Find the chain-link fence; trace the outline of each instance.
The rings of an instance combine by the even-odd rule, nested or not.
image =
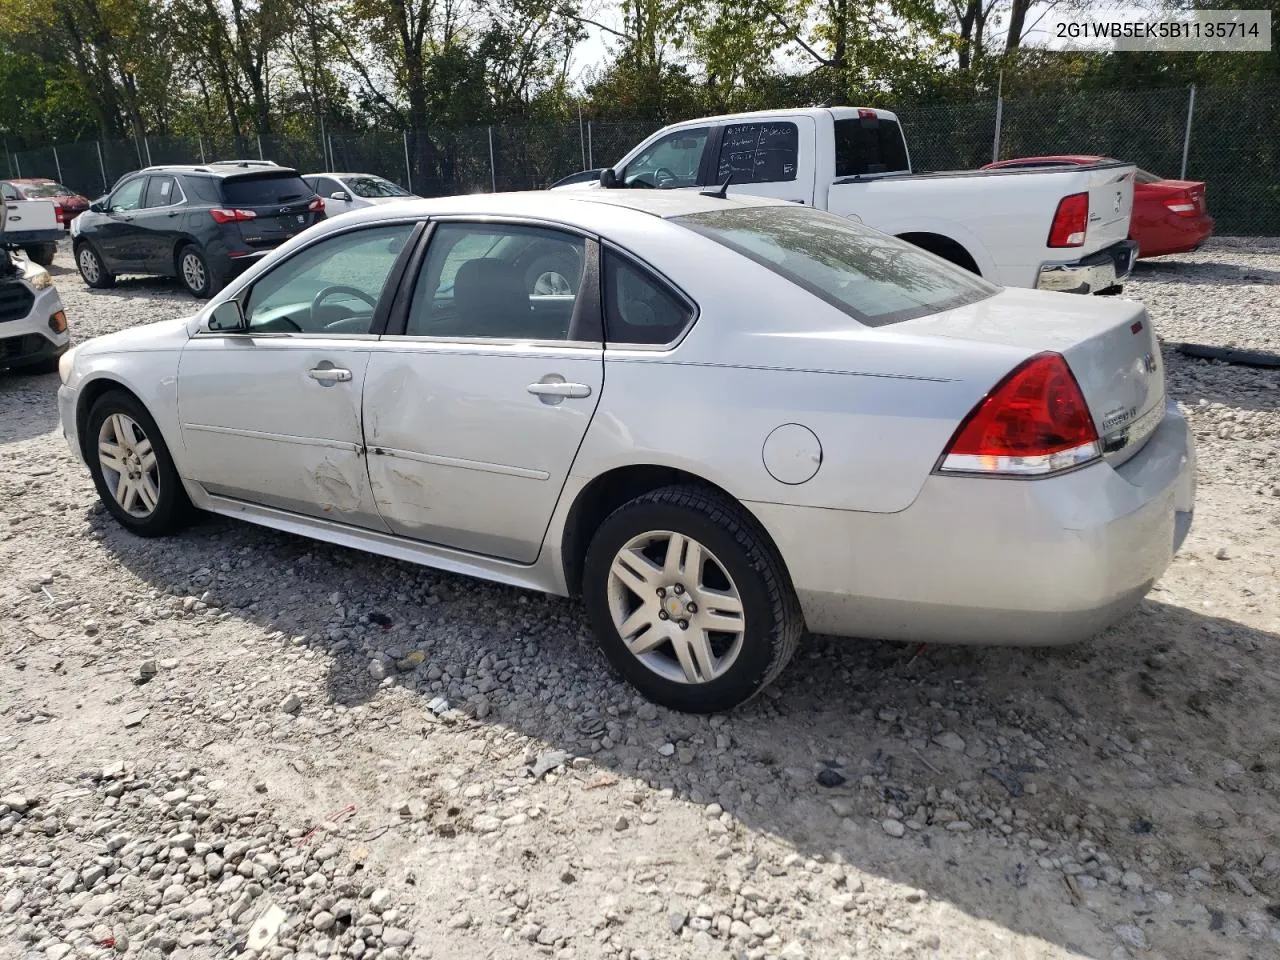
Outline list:
[[[1280,236],[1280,112],[1274,108],[1280,88],[1227,88],[1076,92],[961,104],[894,104],[902,122],[915,170],[969,169],[998,158],[1068,153],[1101,154],[1132,162],[1161,176],[1206,181],[1208,205],[1221,235]],[[324,171],[377,173],[423,196],[542,188],[576,171],[611,165],[667,120],[606,123],[583,120],[560,124],[487,126],[456,130],[343,132],[323,131],[310,138],[204,136],[181,138],[150,136],[124,141],[89,141],[6,152],[8,175],[53,177],[89,196],[101,196],[121,175],[150,164],[207,162],[217,159],[267,158],[305,173]]]

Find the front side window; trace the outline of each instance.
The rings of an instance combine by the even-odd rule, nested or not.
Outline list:
[[[869,117],[865,118],[847,118],[836,120],[834,126],[836,146],[836,177],[842,177],[904,171],[910,169],[900,125],[893,120]]]
[[[604,260],[604,316],[606,341],[613,344],[665,345],[677,339],[693,318],[693,310],[660,280],[633,262],[611,251],[607,251]]]
[[[110,208],[113,212],[134,210],[142,207],[143,192],[146,182],[146,177],[130,181],[119,188],[112,196]]]
[[[378,198],[409,197],[409,193],[395,184],[382,178],[371,176],[348,177],[342,182],[346,189],[356,196],[363,198]]]
[[[509,340],[578,340],[573,328],[586,265],[587,247],[584,238],[550,229],[520,225],[441,223],[433,233],[425,262],[418,278],[406,328],[406,335],[462,339],[479,338]]]
[[[818,297],[866,326],[882,326],[970,304],[994,295],[1000,289],[972,273],[928,253],[907,242],[825,212],[812,209],[770,205],[721,210],[675,218],[675,222],[728,247]]]
[[[182,199],[175,186],[176,180],[171,176],[154,176],[150,178],[146,193],[146,208],[167,206],[177,203]]]
[[[407,223],[352,231],[334,236],[306,248],[257,280],[249,291],[244,311],[250,333],[369,334],[375,311],[391,271],[415,225]]]
[[[626,186],[664,188],[662,189],[696,186],[703,156],[709,135],[709,127],[676,131],[661,138],[649,146],[626,167],[620,179]]]
[[[798,153],[798,127],[792,122],[754,122],[726,125],[722,136],[716,180],[721,183],[732,174],[732,184],[794,181],[796,177]]]

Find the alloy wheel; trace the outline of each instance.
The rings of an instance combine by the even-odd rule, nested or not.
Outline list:
[[[100,275],[100,266],[96,256],[90,248],[84,247],[79,251],[78,260],[80,269],[86,280],[90,283],[96,283]]]
[[[203,290],[206,278],[205,269],[201,259],[195,253],[186,253],[182,259],[182,273],[184,281],[190,290],[195,291]]]
[[[746,626],[742,598],[724,564],[699,541],[674,531],[650,531],[631,539],[615,555],[608,576],[608,604],[613,623],[627,649],[645,667],[666,680],[688,684],[706,684],[724,675],[733,665],[742,650]]]
[[[99,430],[98,445],[98,460],[106,486],[119,506],[128,514],[139,519],[145,519],[155,511],[160,499],[159,463],[151,441],[136,421],[124,413],[113,413],[104,420]]]

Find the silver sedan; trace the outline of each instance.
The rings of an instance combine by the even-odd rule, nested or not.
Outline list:
[[[1157,339],[1141,304],[1000,288],[903,242],[829,214],[780,202],[683,193],[599,192],[473,196],[383,205],[318,225],[274,251],[196,314],[91,340],[63,358],[59,399],[63,430],[116,520],[140,536],[168,534],[196,508],[419,564],[582,599],[607,659],[648,698],[684,711],[723,711],[751,698],[783,670],[804,632],[962,643],[1054,644],[1089,637],[1132,608],[1167,567],[1191,523],[1194,459],[1188,428],[1166,395]]]

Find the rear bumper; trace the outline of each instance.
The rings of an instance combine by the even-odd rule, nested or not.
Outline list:
[[[946,643],[1044,645],[1074,642],[1098,633],[1135,606],[1167,567],[1189,531],[1194,507],[1194,449],[1185,419],[1171,406],[1157,431],[1137,455],[1117,468],[1102,462],[1053,478],[1024,481],[931,476],[913,505],[896,514],[875,514],[756,503],[748,504],[773,537],[787,566],[811,631],[827,634]]]
[[[1042,264],[1039,269],[1035,285],[1037,289],[1052,291],[1087,294],[1100,292],[1115,286],[1126,278],[1131,271],[1138,252],[1138,244],[1130,239],[1125,239],[1086,257],[1071,262]]]

